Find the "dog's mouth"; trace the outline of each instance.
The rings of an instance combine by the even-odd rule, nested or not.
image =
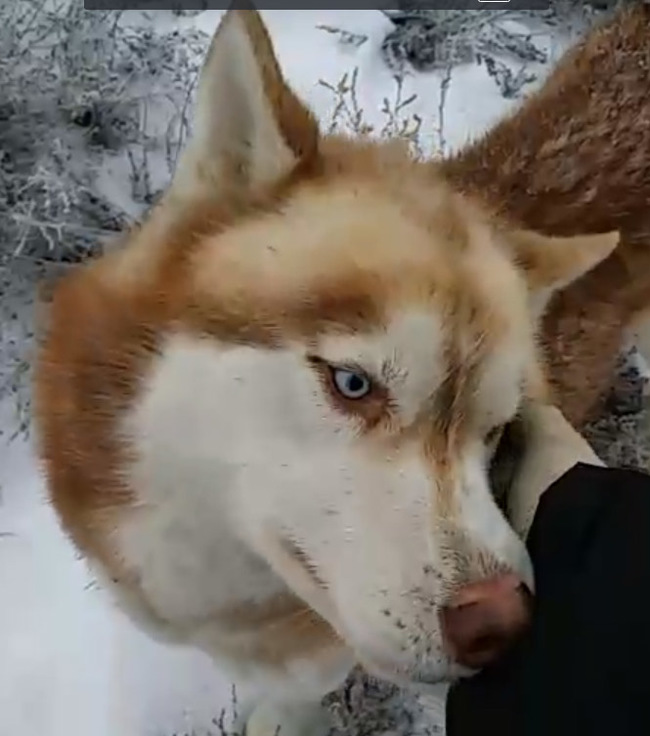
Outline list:
[[[293,594],[299,598],[320,618],[336,631],[340,631],[340,618],[332,599],[330,589],[326,581],[320,574],[317,566],[310,557],[308,553],[301,545],[299,541],[286,534],[286,530],[278,534],[277,529],[272,538],[274,564],[276,571]]]
[[[296,542],[286,537],[280,538],[280,545],[285,553],[296,563],[300,566],[305,574],[315,586],[323,590],[327,590],[327,585],[319,575],[315,564],[301,546]]]
[[[355,655],[358,661],[368,673],[380,679],[390,682],[399,687],[422,688],[425,693],[433,686],[447,686],[459,679],[471,676],[474,671],[449,659],[444,653],[440,652],[439,659],[434,665],[429,667],[419,664],[394,661],[387,661],[367,652],[356,649]]]

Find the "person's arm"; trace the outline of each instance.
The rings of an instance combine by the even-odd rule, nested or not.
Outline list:
[[[447,701],[447,736],[486,736],[493,733],[513,736],[637,736],[650,733],[650,515],[650,475],[579,464],[568,471],[542,495],[527,541],[536,574],[536,601],[532,627],[526,638],[501,663],[451,687]]]

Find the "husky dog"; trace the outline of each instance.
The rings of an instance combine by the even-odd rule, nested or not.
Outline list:
[[[533,575],[524,544],[491,495],[487,467],[502,429],[519,413],[554,401],[537,338],[548,304],[555,319],[545,330],[561,410],[584,392],[594,399],[590,376],[598,372],[601,390],[624,325],[647,298],[646,244],[640,237],[650,194],[650,57],[645,35],[648,9],[628,9],[569,56],[538,96],[467,151],[446,163],[413,161],[405,144],[320,135],[315,118],[284,81],[263,22],[254,10],[231,9],[225,14],[211,45],[199,85],[193,135],[163,200],[120,248],[75,269],[56,287],[36,374],[37,423],[51,499],[66,531],[114,591],[125,610],[155,637],[196,646],[213,656],[253,693],[244,714],[255,734],[311,734],[327,728],[319,703],[357,663],[396,683],[436,683],[469,674],[497,656],[526,626]],[[581,309],[592,330],[570,347],[577,364],[556,370]],[[579,294],[564,312],[552,294]],[[594,359],[584,343],[605,345]]]

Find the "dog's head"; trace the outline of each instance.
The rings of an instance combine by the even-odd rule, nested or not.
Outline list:
[[[130,419],[142,456],[150,455],[153,475],[182,487],[186,504],[200,497],[205,513],[216,506],[236,534],[271,566],[287,585],[329,621],[372,671],[395,680],[435,681],[452,677],[482,663],[521,627],[520,583],[534,585],[526,549],[494,503],[486,472],[499,431],[541,387],[535,339],[536,320],[549,295],[596,264],[616,246],[615,234],[559,240],[509,228],[441,182],[433,165],[413,161],[403,145],[322,137],[313,118],[283,80],[262,20],[253,10],[228,11],[215,37],[201,79],[193,136],[165,201],[124,253],[131,280],[142,279],[168,310],[170,326]]]

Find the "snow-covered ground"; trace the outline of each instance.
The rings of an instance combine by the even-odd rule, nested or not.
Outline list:
[[[5,736],[165,736],[208,732],[221,707],[228,707],[231,699],[230,685],[201,653],[167,648],[144,637],[112,607],[62,535],[45,498],[30,442],[19,440],[7,445],[0,439],[0,650],[0,735]],[[319,79],[335,86],[344,74],[358,68],[357,96],[366,121],[380,129],[387,123],[382,108],[386,97],[391,105],[397,88],[377,49],[390,24],[379,11],[268,11],[264,13],[282,65],[293,86],[328,125],[336,103],[335,95]],[[511,103],[505,101],[483,67],[469,66],[455,69],[446,85],[438,74],[413,75],[405,79],[402,100],[417,92],[417,98],[403,111],[406,117],[415,114],[422,118],[421,141],[429,151],[456,146],[495,120]],[[212,33],[222,13],[209,10],[196,17],[177,19],[167,13],[160,16],[160,23],[195,24]],[[316,26],[329,25],[369,36],[366,42],[359,46],[338,44],[338,37]],[[105,185],[117,198],[126,185],[119,167],[104,173]],[[12,407],[0,407],[0,416],[9,421]]]

